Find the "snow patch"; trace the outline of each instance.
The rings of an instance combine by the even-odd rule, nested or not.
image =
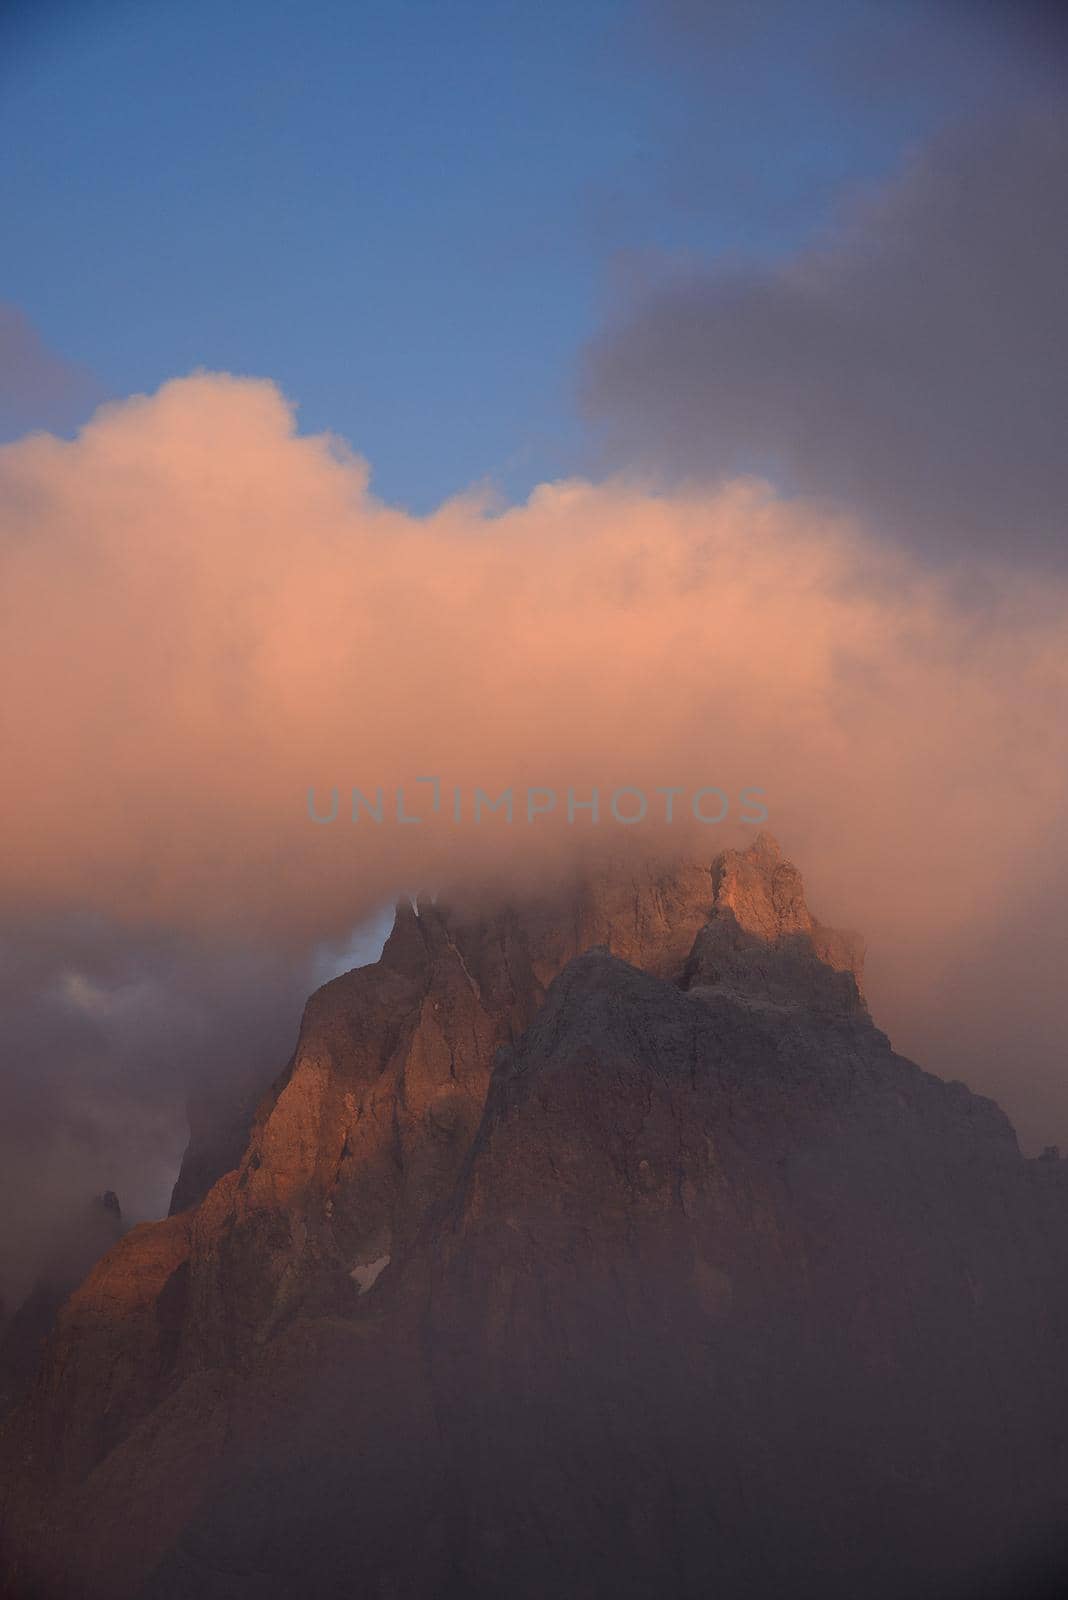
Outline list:
[[[350,1271],[350,1275],[357,1285],[361,1296],[365,1294],[371,1289],[381,1273],[389,1263],[391,1258],[388,1253],[369,1262],[357,1262]]]

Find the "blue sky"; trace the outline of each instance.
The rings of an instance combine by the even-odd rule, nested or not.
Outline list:
[[[945,88],[911,73],[909,94],[849,90],[833,46],[880,9],[832,2],[779,13],[774,28],[748,36],[733,5],[705,8],[696,31],[682,8],[604,0],[532,5],[511,0],[365,0],[102,1],[70,5],[11,7],[0,40],[0,179],[6,238],[0,270],[0,299],[21,309],[53,351],[92,372],[102,394],[125,396],[201,366],[272,377],[298,405],[302,430],[335,429],[371,461],[376,492],[419,511],[484,478],[515,499],[540,480],[582,468],[588,446],[575,401],[576,357],[620,285],[659,257],[749,259],[788,252],[821,226],[843,186],[884,175],[932,121]]]

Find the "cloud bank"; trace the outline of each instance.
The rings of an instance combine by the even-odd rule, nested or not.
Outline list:
[[[862,511],[870,527],[943,560],[977,552],[1062,566],[1068,546],[1068,463],[1061,422],[1068,409],[1068,321],[1064,311],[1068,234],[1068,113],[1062,101],[1041,98],[950,129],[911,156],[897,181],[849,202],[825,237],[772,267],[710,264],[655,270],[615,311],[586,354],[583,384],[586,411],[602,431],[607,458],[671,481],[719,482],[755,464],[793,491]]]
[[[607,793],[616,785],[763,788],[773,829],[808,873],[816,909],[869,935],[874,1005],[904,1047],[924,1044],[918,1024],[953,964],[960,1005],[989,990],[997,950],[968,953],[977,929],[1044,949],[1064,918],[1049,886],[1065,882],[1065,585],[1028,578],[961,584],[877,543],[859,526],[749,481],[658,496],[621,482],[548,484],[511,511],[463,498],[417,519],[375,500],[365,464],[333,438],[299,436],[291,409],[270,383],[201,374],[100,411],[74,442],[37,434],[0,450],[0,727],[9,762],[1,803],[0,905],[7,924],[94,915],[121,931],[285,953],[341,935],[399,891],[458,875],[542,875],[597,839],[634,848],[688,846],[710,855],[733,839],[726,826],[619,824],[553,816],[452,823],[450,809],[415,826],[390,818],[391,790],[437,773],[445,793],[533,785]],[[989,1055],[967,1074],[1035,1126],[1068,1125],[1068,1095],[1052,1081],[1030,1099],[1024,1067],[997,1061]],[[307,817],[307,791],[386,789],[385,821],[316,825]],[[1047,992],[1025,999],[1053,1021],[1059,1001]]]
[[[501,515],[475,500],[452,502],[425,520],[375,501],[364,464],[329,437],[299,437],[289,408],[270,384],[203,375],[101,411],[74,443],[38,435],[0,451],[4,616],[0,710],[12,762],[0,812],[6,843],[0,888],[8,907],[84,909],[175,928],[313,934],[348,927],[399,885],[492,858],[558,853],[583,830],[558,814],[531,827],[396,824],[310,823],[306,790],[394,788],[433,773],[449,788],[618,785],[763,786],[773,817],[814,858],[940,859],[982,852],[986,879],[1016,866],[1005,822],[1026,815],[1050,820],[1062,801],[1063,734],[1049,729],[1064,683],[1063,592],[1026,580],[962,598],[914,563],[882,552],[861,530],[743,482],[709,493],[656,497],[619,484],[557,483]]]
[[[1068,408],[1068,329],[1064,291],[1068,257],[1068,122],[1063,89],[1068,57],[1068,11],[1049,0],[820,1],[814,9],[775,0],[641,0],[636,15],[645,57],[658,65],[679,106],[680,133],[661,156],[656,187],[702,226],[698,252],[648,251],[616,261],[616,291],[601,330],[585,350],[580,388],[599,449],[598,469],[637,471],[662,484],[717,484],[756,470],[782,488],[858,514],[868,528],[947,564],[975,553],[1063,569],[1068,543],[1068,471],[1059,422]]]

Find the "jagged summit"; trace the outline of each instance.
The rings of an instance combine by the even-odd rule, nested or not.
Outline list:
[[[863,972],[864,943],[858,934],[831,929],[814,917],[807,907],[802,877],[798,869],[784,858],[775,838],[763,831],[747,851],[724,851],[711,866],[716,916],[731,912],[741,930],[773,946],[789,939],[810,940],[815,956],[836,970],[851,972],[860,988]]]
[[[710,861],[619,856],[599,862],[540,892],[509,897],[499,885],[448,884],[436,895],[398,901],[393,927],[378,962],[335,977],[312,996],[306,1008],[296,1054],[282,1081],[258,1111],[258,1123],[274,1117],[286,1130],[280,1146],[295,1147],[288,1121],[300,1087],[309,1087],[324,1064],[365,1047],[367,1018],[388,1010],[409,1015],[418,1042],[409,1061],[396,1071],[403,1105],[435,1099],[434,1119],[471,1131],[480,1111],[496,1046],[515,1038],[533,1019],[552,981],[576,955],[599,946],[654,976],[710,988],[725,974],[754,1001],[782,1001],[791,989],[802,1006],[821,983],[847,1007],[853,990],[842,980],[832,980],[822,967],[861,976],[862,948],[859,937],[824,928],[807,910],[801,877],[769,833],[761,833],[747,850],[726,850]],[[236,1119],[219,1113],[191,1146],[176,1188],[176,1212],[199,1200],[245,1148],[255,1122],[250,1104],[237,1138],[230,1130]],[[457,1070],[454,1025],[472,1041]],[[734,946],[767,950],[768,958],[740,960]],[[697,952],[694,941],[709,927],[712,931]],[[215,1144],[226,1165],[211,1162]],[[380,1062],[368,1068],[377,1083]]]
[[[381,960],[397,968],[435,947],[435,930],[442,930],[444,943],[472,958],[472,968],[480,970],[492,951],[525,953],[519,987],[531,979],[543,989],[577,953],[600,946],[646,972],[678,981],[698,935],[709,923],[727,922],[773,949],[788,940],[805,941],[820,960],[836,970],[851,972],[860,984],[864,950],[859,936],[827,928],[808,911],[800,872],[784,856],[774,836],[762,831],[747,849],[722,851],[711,860],[614,856],[576,872],[571,879],[542,892],[513,895],[468,884],[449,886],[434,897],[399,901],[394,926]]]

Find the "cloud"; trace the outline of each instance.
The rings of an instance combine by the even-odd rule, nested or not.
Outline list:
[[[1068,327],[1064,291],[1068,246],[1068,115],[1062,103],[1039,100],[946,132],[911,157],[898,180],[849,206],[828,236],[774,267],[692,267],[653,275],[616,311],[586,354],[584,404],[603,434],[607,457],[668,481],[719,482],[744,469],[768,472],[790,489],[855,511],[880,532],[944,561],[977,552],[1054,566],[1065,560],[1068,471],[1061,420],[1068,410]]]
[[[19,308],[0,302],[0,438],[12,438],[36,427],[62,431],[85,419],[103,397],[102,389],[89,372],[54,353]]]
[[[898,100],[934,88],[944,111],[989,98],[992,92],[1041,84],[1053,88],[1068,48],[1068,20],[1058,0],[944,0],[936,6],[924,0],[822,0],[802,13],[787,0],[643,0],[638,11],[638,30],[647,50],[719,87],[743,72],[759,94],[771,79],[799,94],[811,91],[872,110],[872,95]]]
[[[380,504],[369,492],[366,465],[329,436],[303,437],[271,383],[202,374],[101,410],[74,442],[38,435],[0,449],[0,724],[8,757],[0,821],[0,908],[10,929],[95,917],[126,953],[115,972],[96,972],[88,936],[57,966],[33,1059],[43,1064],[41,1118],[72,1083],[65,1063],[110,1058],[121,1035],[123,1096],[141,1071],[149,1124],[184,1084],[181,1062],[225,1035],[219,1016],[264,1018],[279,1068],[293,1039],[265,998],[263,975],[290,967],[303,982],[307,953],[325,938],[338,939],[402,888],[496,874],[517,881],[560,868],[596,838],[603,846],[691,847],[708,856],[747,830],[611,822],[608,790],[720,784],[734,800],[746,784],[766,790],[771,825],[807,871],[820,913],[869,934],[876,1015],[890,1016],[900,1045],[923,1046],[920,1024],[963,942],[977,928],[1014,927],[1014,941],[1045,948],[1068,898],[1045,904],[1033,927],[1020,913],[1064,878],[1067,665],[1064,583],[975,572],[967,589],[888,549],[857,524],[787,501],[755,482],[652,495],[623,482],[543,485],[526,504],[500,513],[473,498],[418,519]],[[1000,1058],[1019,1007],[1039,1008],[1063,1037],[1063,1004],[1054,992],[1011,995],[970,1077],[998,1089],[1014,1113],[1068,1129],[1068,1094]],[[473,788],[517,790],[517,820],[470,821]],[[568,825],[566,787],[601,786],[603,822]],[[957,992],[963,1008],[989,989],[997,962],[977,954]],[[384,822],[349,821],[349,791],[384,789]],[[248,985],[222,963],[212,987],[213,949],[259,949]],[[549,784],[559,792],[556,814],[523,821],[522,789]],[[336,822],[318,827],[305,798],[341,792]],[[232,1022],[222,1056],[240,1057],[244,1021]],[[183,940],[186,977],[158,953]],[[440,814],[415,780],[440,777]],[[393,793],[425,821],[397,823]]]
[[[251,1080],[264,1087],[286,1061],[312,975],[307,957],[203,941],[157,930],[119,928],[97,913],[42,917],[25,910],[0,922],[0,1062],[0,1295],[15,1305],[41,1271],[65,1270],[55,1259],[58,1244],[68,1254],[82,1225],[93,1222],[91,1199],[109,1188],[118,1192],[127,1224],[165,1214],[186,1137],[186,1104],[227,1103]]]

